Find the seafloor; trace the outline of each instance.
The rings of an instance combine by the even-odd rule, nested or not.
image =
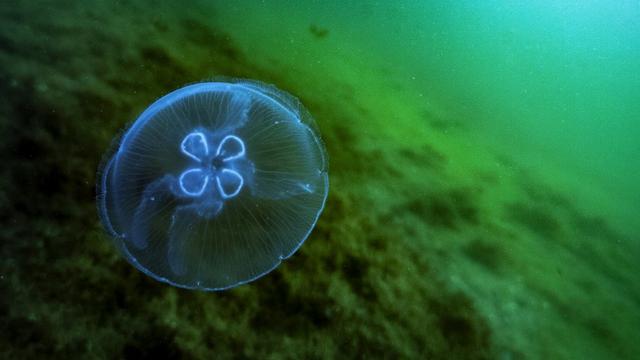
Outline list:
[[[0,359],[79,358],[467,358],[534,359],[631,358],[640,352],[639,342],[633,340],[640,328],[637,262],[639,252],[628,233],[611,223],[590,200],[581,198],[571,182],[554,183],[555,174],[543,176],[507,156],[490,151],[466,137],[464,119],[454,119],[421,103],[402,82],[387,80],[384,70],[346,62],[292,65],[284,56],[258,57],[217,24],[215,14],[202,8],[134,3],[115,5],[64,1],[35,5],[25,2],[0,4],[0,255]],[[208,293],[178,289],[152,280],[123,261],[100,226],[95,203],[96,170],[112,139],[154,99],[182,85],[219,76],[259,79],[297,95],[317,120],[330,157],[331,190],[325,211],[302,249],[273,272],[251,284],[223,292]],[[306,38],[309,48],[332,40],[332,30],[306,23],[297,36]]]

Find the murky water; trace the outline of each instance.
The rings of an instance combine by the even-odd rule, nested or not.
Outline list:
[[[0,323],[5,335],[0,342],[0,358],[242,357],[325,358],[631,358],[640,350],[633,336],[640,328],[640,293],[637,278],[640,249],[637,220],[640,201],[640,109],[636,93],[640,86],[640,5],[634,1],[611,2],[597,1],[469,2],[446,3],[402,2],[280,1],[191,2],[188,6],[144,2],[79,2],[0,5],[0,133],[2,137],[0,181],[0,294]],[[315,119],[328,153],[331,188],[323,214],[304,245],[275,271],[252,283],[222,292],[207,293],[177,289],[149,279],[124,262],[101,228],[95,208],[95,172],[112,140],[156,98],[192,82],[245,77],[273,84],[300,99]]]

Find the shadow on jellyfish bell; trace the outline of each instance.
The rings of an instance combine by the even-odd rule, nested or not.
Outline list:
[[[224,290],[252,281],[271,271],[298,249],[309,235],[323,209],[328,193],[328,177],[326,152],[312,117],[295,98],[273,86],[251,81],[240,80],[231,82],[208,82],[189,85],[163,96],[146,109],[114,145],[101,166],[97,188],[99,213],[103,224],[121,254],[139,270],[156,279],[178,287],[206,290]]]

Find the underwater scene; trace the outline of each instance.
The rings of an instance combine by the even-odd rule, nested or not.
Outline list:
[[[248,1],[16,1],[0,2],[0,358],[9,359],[637,359],[640,352],[640,48],[640,2],[633,0],[454,1]]]

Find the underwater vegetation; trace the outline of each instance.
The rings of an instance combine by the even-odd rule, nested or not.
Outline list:
[[[42,2],[0,3],[0,162],[0,333],[0,358],[15,359],[232,359],[524,359],[631,358],[638,353],[633,330],[638,328],[637,256],[628,245],[628,236],[606,215],[582,206],[578,195],[548,179],[543,181],[519,159],[488,151],[467,138],[475,118],[450,115],[412,97],[412,87],[369,64],[360,47],[357,58],[339,56],[332,50],[353,48],[330,18],[278,17],[248,43],[244,27],[264,18],[266,8],[240,7],[240,20],[195,3],[145,2]],[[295,214],[309,220],[277,224],[282,243],[254,243],[271,213],[256,210],[257,218],[237,216],[240,203],[288,209],[297,202]],[[234,243],[217,244],[239,257],[217,262],[195,247],[205,239],[226,239],[220,232],[246,234]],[[255,128],[266,123],[250,123],[255,112],[269,112],[282,131],[260,142]],[[293,165],[300,170],[271,183],[257,169]],[[300,51],[255,54],[266,37]],[[330,159],[331,189],[322,208],[323,187],[305,186],[326,181],[311,169],[324,169]],[[295,154],[283,151],[270,140],[283,138],[307,149]],[[295,250],[294,254],[265,276],[242,286],[233,286],[264,272]],[[259,80],[282,88],[249,81],[208,82],[220,75]],[[273,30],[280,23],[294,29],[290,39]],[[255,151],[270,144],[280,160]],[[174,106],[155,102],[163,93],[173,97]],[[231,286],[227,291],[190,291],[182,288],[219,289]],[[185,87],[187,81],[206,81]],[[182,227],[179,219],[194,222]],[[234,7],[221,2],[223,11]]]
[[[259,66],[219,29],[209,25],[200,16],[173,9],[152,10],[147,6],[130,4],[121,9],[97,3],[88,8],[79,4],[68,20],[59,6],[31,20],[37,31],[56,35],[56,45],[40,36],[24,35],[23,46],[1,31],[0,72],[0,106],[7,115],[1,118],[0,128],[7,141],[0,144],[5,167],[1,167],[0,216],[7,225],[0,232],[0,294],[0,331],[7,335],[0,339],[0,358],[166,358],[177,359],[220,358],[352,358],[373,357],[486,358],[491,350],[491,331],[466,294],[450,289],[419,253],[406,246],[412,225],[405,230],[386,224],[385,211],[369,190],[374,180],[383,188],[398,175],[387,153],[365,149],[359,122],[375,114],[351,108],[359,102],[351,97],[352,89],[333,82],[301,84],[295,73]],[[133,127],[116,140],[112,138],[147,104],[181,86],[186,79],[198,79],[204,74],[225,74],[239,78],[262,79],[298,95],[318,123],[331,163],[331,189],[323,213],[305,244],[276,270],[245,286],[219,292],[187,291],[160,283],[129,265],[130,258],[109,240],[95,211],[96,169],[105,150],[113,143],[113,153],[105,155],[103,170]],[[265,159],[252,153],[258,144],[246,133],[223,134],[205,126],[185,126],[162,151],[170,155],[160,162],[171,168],[175,182],[186,170],[203,168],[200,155],[215,156],[224,138],[231,134],[242,141],[245,151],[243,162],[230,165],[244,178],[238,194],[224,199],[211,172],[201,195],[221,200],[220,217],[240,198],[252,202],[251,174],[242,165],[260,166]],[[139,184],[123,228],[113,202],[107,215],[118,231],[128,231],[145,189],[166,172],[159,171]],[[181,189],[168,187],[159,195],[193,208],[194,218],[203,220],[210,208],[196,197],[178,196]],[[261,85],[248,91],[256,109],[279,109],[270,99],[274,88]],[[141,11],[156,19],[135,30],[114,25],[110,20],[125,19],[133,24]],[[219,151],[231,157],[241,153],[241,144],[230,136]],[[183,177],[183,188],[197,194],[198,179]],[[166,276],[173,276],[166,246],[156,259],[168,266]],[[292,198],[310,196],[291,181]],[[149,144],[160,144],[160,139],[142,130],[143,139]],[[186,57],[179,57],[171,50],[184,41]],[[88,40],[67,37],[69,25]],[[100,27],[91,22],[77,24],[76,19],[96,19],[105,22]],[[155,235],[165,240],[170,221]],[[18,12],[30,14],[33,9],[25,3]],[[145,252],[134,244],[128,245],[137,255]],[[235,89],[242,93],[249,84],[238,83]],[[85,77],[97,79],[97,84],[76,80]],[[19,56],[32,65],[22,68]],[[123,52],[122,47],[131,40],[133,45]],[[231,196],[236,190],[228,188],[222,191]],[[167,20],[158,14],[174,14]],[[287,237],[293,243],[303,238]],[[309,118],[300,113],[303,123]]]
[[[233,83],[201,83],[187,86],[162,97],[145,110],[116,144],[113,157],[106,161],[98,187],[99,209],[104,226],[113,237],[118,249],[137,268],[157,279],[177,286],[210,290],[221,290],[254,280],[275,268],[280,262],[293,254],[308,236],[323,208],[328,192],[327,162],[324,148],[311,117],[295,98],[271,86],[255,82],[237,81]]]

